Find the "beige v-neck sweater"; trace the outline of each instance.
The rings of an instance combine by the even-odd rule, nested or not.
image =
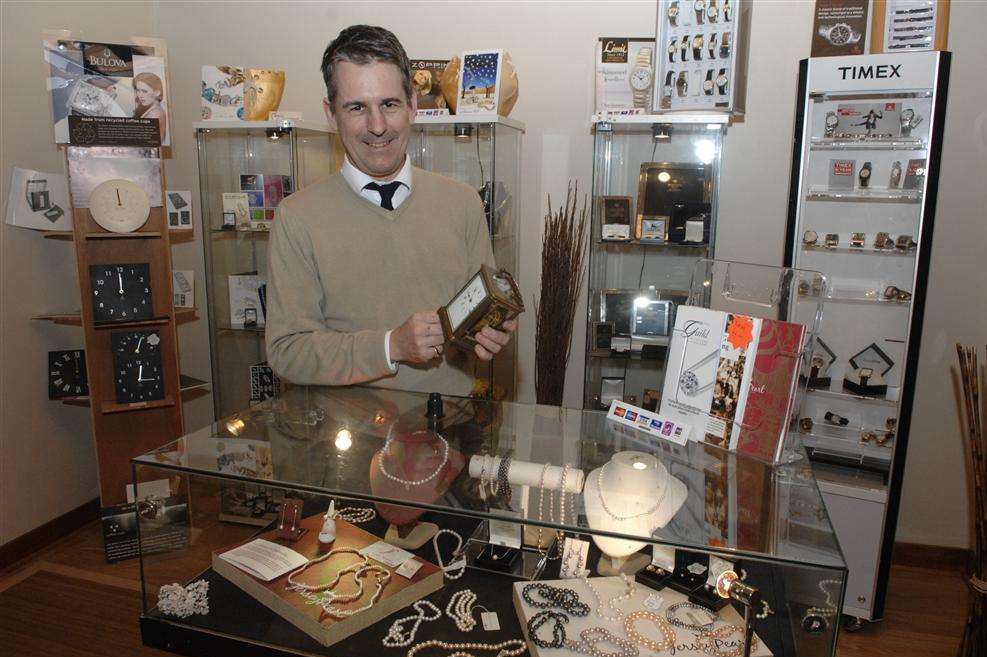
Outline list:
[[[470,186],[415,167],[411,195],[394,211],[387,211],[357,195],[338,173],[282,200],[270,237],[266,335],[267,359],[277,375],[297,384],[343,385],[369,383],[391,388],[464,395],[471,391],[475,356],[463,354],[448,345],[444,357],[422,365],[399,364],[396,373],[391,370],[385,356],[384,333],[401,325],[412,313],[445,306],[483,263],[493,266],[494,260],[481,200]]]

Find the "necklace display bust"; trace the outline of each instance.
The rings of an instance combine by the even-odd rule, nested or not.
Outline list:
[[[656,529],[663,527],[670,521],[685,502],[687,491],[685,484],[670,475],[667,469],[655,456],[641,452],[628,451],[615,454],[607,464],[594,470],[587,476],[583,494],[587,523],[594,529],[634,536],[650,537]],[[628,557],[646,546],[647,542],[593,535],[593,540],[604,556],[609,558],[610,564],[601,562],[600,568],[613,572],[624,572]]]

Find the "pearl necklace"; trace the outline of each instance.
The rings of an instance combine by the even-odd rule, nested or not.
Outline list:
[[[453,620],[460,631],[465,633],[473,630],[476,625],[476,621],[473,617],[473,606],[477,600],[477,596],[471,589],[464,589],[454,593],[450,599],[446,607],[445,612],[448,617]]]
[[[362,555],[356,548],[334,548],[327,553],[308,562],[289,574],[287,581],[286,590],[314,593],[326,591],[335,588],[344,574],[357,571],[361,568],[369,565],[369,559]],[[297,581],[294,579],[311,566],[326,560],[338,554],[352,554],[359,556],[361,560],[344,568],[337,572],[333,580],[326,584],[312,585]],[[329,592],[325,595],[339,598],[343,595]]]
[[[435,621],[441,617],[441,610],[428,600],[419,600],[412,605],[417,614],[398,619],[392,624],[383,640],[383,646],[388,647],[405,647],[411,644],[421,624],[426,621]],[[402,633],[403,625],[410,621],[414,621],[406,633]]]
[[[603,472],[608,463],[599,469],[597,479],[598,488],[597,492],[603,509],[611,518],[619,522],[625,521],[640,517],[652,515],[660,507],[663,502],[669,486],[669,476],[665,476],[665,485],[655,504],[645,511],[624,516],[618,515],[611,510],[604,499],[603,490],[604,477]]]
[[[371,508],[355,507],[348,507],[337,510],[333,518],[340,519],[355,524],[360,524],[371,521],[376,518],[377,515],[375,510]]]
[[[491,652],[497,651],[496,657],[514,657],[522,654],[527,650],[527,646],[523,640],[517,639],[512,639],[495,644],[487,644],[471,642],[461,643],[450,643],[440,640],[432,639],[416,645],[409,650],[406,657],[413,657],[419,652],[429,648],[436,647],[455,651],[447,657],[475,657],[469,650],[478,650]]]
[[[671,605],[666,611],[666,619],[670,624],[683,629],[691,630],[697,633],[704,632],[711,630],[718,617],[712,610],[697,604],[687,601],[683,601]],[[707,623],[691,623],[678,619],[675,615],[678,609],[682,608],[693,609],[706,615],[709,620]]]
[[[378,602],[383,593],[384,589],[391,579],[391,573],[385,568],[375,565],[371,565],[359,569],[355,575],[360,583],[359,592],[362,597],[363,589],[362,579],[368,574],[372,574],[376,581],[376,590],[366,604],[358,608],[352,609],[341,609],[337,607],[331,602],[323,602],[319,603],[327,614],[336,618],[344,618],[358,614],[369,609]]]
[[[433,472],[423,479],[415,480],[405,480],[390,473],[386,470],[385,463],[385,455],[389,453],[393,438],[389,437],[386,441],[381,451],[379,462],[379,468],[382,474],[389,479],[397,483],[405,485],[408,488],[415,486],[422,485],[429,482],[438,476],[448,462],[449,452],[449,443],[441,434],[433,433],[441,441],[443,448],[443,454],[441,462]],[[423,431],[416,431],[412,436],[422,433],[430,433]]]
[[[675,633],[663,617],[649,611],[638,610],[628,615],[624,622],[624,630],[630,640],[638,645],[656,653],[669,649],[675,644],[676,637]],[[641,620],[650,621],[659,628],[663,636],[663,641],[657,642],[645,636],[636,630],[635,623]]]
[[[628,600],[633,596],[636,586],[634,582],[625,574],[621,574],[621,578],[625,589],[624,592],[619,594],[608,600],[606,604],[613,611],[613,615],[606,615],[603,610],[603,601],[599,591],[593,585],[588,576],[582,579],[593,595],[596,601],[596,614],[600,617],[612,623],[616,623],[624,616],[624,612],[620,609],[620,605],[623,601]]]
[[[433,536],[432,541],[437,563],[446,578],[452,580],[460,579],[464,574],[466,570],[465,561],[456,574],[449,573],[449,570],[454,567],[456,560],[462,555],[463,547],[463,539],[458,533],[450,529],[442,528]],[[444,564],[438,545],[438,538],[443,534],[449,534],[456,538],[457,544],[451,556],[450,564],[448,566]]]

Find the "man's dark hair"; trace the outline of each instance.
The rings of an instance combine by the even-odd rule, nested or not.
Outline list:
[[[394,64],[401,73],[404,90],[407,98],[410,102],[412,92],[410,62],[403,47],[395,35],[385,28],[366,25],[355,25],[342,30],[339,34],[326,48],[323,55],[321,68],[330,106],[336,95],[335,82],[333,77],[336,66],[343,61],[364,65],[374,62],[384,62]]]

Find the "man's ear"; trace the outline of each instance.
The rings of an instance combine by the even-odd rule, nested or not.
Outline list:
[[[328,99],[324,98],[322,102],[324,112],[326,116],[330,129],[334,131],[338,131],[338,127],[332,111],[332,107]]]
[[[418,95],[415,91],[413,87],[410,98],[410,116],[409,123],[414,123],[415,121],[417,110],[417,97]]]

